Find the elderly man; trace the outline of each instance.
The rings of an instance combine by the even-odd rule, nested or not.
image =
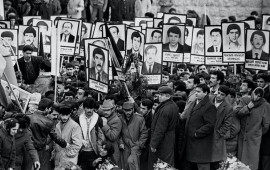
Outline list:
[[[158,89],[159,95],[159,100],[160,104],[156,109],[153,118],[151,126],[151,133],[150,148],[148,169],[153,169],[153,163],[155,163],[156,162],[158,158],[168,163],[173,166],[174,166],[174,158],[175,152],[174,148],[175,144],[175,128],[177,124],[179,118],[178,113],[178,108],[176,104],[174,103],[172,99],[173,89],[167,86],[163,86]]]
[[[157,47],[153,45],[150,45],[145,48],[145,62],[143,63],[142,70],[142,74],[156,74],[161,73],[162,66],[161,64],[156,62],[157,48]]]

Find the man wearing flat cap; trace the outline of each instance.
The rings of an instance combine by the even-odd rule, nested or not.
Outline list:
[[[22,45],[19,45],[19,50],[23,50],[24,46],[29,45],[31,45],[33,49],[33,52],[38,52],[38,49],[34,44],[35,39],[37,35],[36,30],[31,26],[30,26],[26,28],[23,33],[23,41]]]
[[[177,106],[172,99],[173,89],[168,86],[163,86],[158,89],[160,105],[156,108],[153,118],[151,126],[151,138],[150,143],[149,160],[148,169],[153,169],[153,164],[156,163],[156,162],[158,158],[171,165],[174,166],[174,159],[175,151],[174,153],[175,139],[175,128],[177,124],[179,118],[178,113],[178,108]]]
[[[10,53],[11,56],[12,54],[12,50],[10,48],[9,44],[10,44],[12,49],[13,49],[15,55],[17,54],[16,47],[12,45],[14,38],[14,34],[10,31],[5,31],[1,33],[1,38],[2,38],[6,41],[3,41],[3,45]]]
[[[120,144],[119,146],[122,151],[121,154],[121,162],[120,167],[121,169],[138,170],[140,169],[140,158],[141,152],[148,137],[148,133],[143,116],[134,112],[134,103],[130,102],[125,102],[122,107],[124,112],[124,114],[120,116],[120,119],[122,123],[122,133],[121,138],[119,142]]]
[[[120,163],[120,152],[118,142],[119,142],[120,134],[122,127],[122,123],[120,119],[117,115],[115,109],[115,105],[114,105],[112,100],[104,100],[103,104],[100,106],[100,110],[104,111],[103,112],[103,116],[105,117],[102,117],[103,122],[103,126],[101,129],[105,136],[107,142],[108,141],[113,144],[114,150],[113,159],[118,166]]]

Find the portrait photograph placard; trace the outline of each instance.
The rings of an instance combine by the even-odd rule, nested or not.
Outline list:
[[[143,59],[143,54],[144,56],[143,49],[145,41],[145,35],[140,32],[131,28],[127,28],[126,45],[126,55],[134,57],[138,57],[139,61],[142,61]]]
[[[105,23],[103,22],[96,22],[95,26],[93,31],[92,38],[102,38],[103,36],[103,27]]]
[[[126,25],[124,24],[115,24],[111,25],[108,25],[108,27],[115,42],[117,46],[120,51],[125,51],[125,39],[126,39],[125,35]],[[106,38],[107,37],[106,32],[105,28],[104,30],[103,28],[103,36],[104,34]]]
[[[0,29],[5,29],[6,28],[7,29],[11,28],[11,22],[9,21],[0,20]]]
[[[162,28],[147,28],[146,31],[146,43],[162,43],[162,36],[163,36],[162,32]]]
[[[165,13],[163,17],[163,23],[166,24],[175,24],[173,25],[185,24],[186,22],[186,17],[187,19],[186,15],[180,14],[171,14]]]
[[[172,25],[164,24],[163,27],[163,52],[170,52],[183,53],[184,47],[184,41],[185,33],[184,35],[185,27],[186,26],[180,25]]]
[[[239,63],[243,63],[245,60],[245,33],[244,24],[243,22],[239,23],[240,22],[236,22],[232,23],[222,23],[223,51],[223,62]]]
[[[23,25],[29,25],[27,26],[33,25],[33,19],[41,19],[41,16],[23,16]]]
[[[74,55],[75,51],[76,43],[76,38],[78,33],[79,25],[80,22],[78,21],[72,20],[62,19],[58,21],[58,25],[57,28],[59,33],[60,47],[60,54],[65,55]]]
[[[57,27],[58,23],[59,20],[63,18],[66,18],[68,16],[66,15],[52,15],[51,17],[50,15],[50,20],[51,20],[53,25],[56,27]]]
[[[33,51],[32,56],[37,56],[38,54],[39,32],[39,28],[34,26],[23,25],[19,25],[18,39],[19,43],[18,50],[18,56],[19,58],[23,57],[23,51],[22,51],[24,46],[27,45],[31,45],[33,47]]]
[[[163,18],[154,18],[153,25],[154,28],[162,28],[163,26]]]
[[[109,68],[108,64],[109,60],[109,51],[106,49],[93,45],[89,44],[88,48],[89,54],[88,53],[89,59],[89,87],[92,89],[102,93],[108,93],[109,72]]]
[[[255,20],[245,20],[243,21],[245,24],[245,29],[255,29]]]
[[[50,20],[37,19],[33,19],[33,26],[37,26],[39,29],[39,39],[42,33],[43,47],[44,53],[48,53],[48,55],[51,51],[51,33],[52,21]],[[40,44],[39,45],[40,47]]]
[[[197,22],[197,18],[191,18],[187,17],[186,22],[187,27],[188,26],[192,26],[196,27]]]
[[[15,63],[17,58],[18,52],[18,30],[12,29],[0,29],[0,34],[1,38],[0,41],[0,45],[4,45],[2,46],[5,47],[11,56],[12,57],[12,61]]]
[[[190,63],[193,64],[204,64],[204,50],[205,46],[204,41],[204,29],[200,28],[194,28],[193,31],[192,44],[191,48],[191,52]]]
[[[251,29],[247,29],[246,37],[246,41],[245,68],[253,69],[258,70],[268,70],[269,60],[269,31],[265,30],[259,30]]]
[[[135,20],[135,26],[141,26],[143,30],[146,29],[147,25],[147,22],[152,21],[153,21],[153,18],[140,17],[136,17]]]
[[[183,62],[185,63],[189,63],[190,61],[191,51],[192,41],[193,35],[193,31],[194,27],[192,26],[186,26],[185,29],[185,33],[184,48],[184,55]]]
[[[85,50],[84,40],[90,38],[92,26],[92,24],[90,23],[83,22],[82,25],[81,34],[80,49],[80,56],[84,56],[84,48]]]
[[[262,27],[262,30],[266,30],[270,31],[270,15],[268,14],[266,15],[262,15],[262,25],[261,23]]]
[[[0,20],[5,20],[4,6],[4,0],[0,0]]]

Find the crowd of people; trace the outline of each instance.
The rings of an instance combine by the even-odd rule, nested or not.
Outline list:
[[[235,156],[242,162],[249,166],[251,170],[270,170],[270,134],[269,130],[270,120],[270,72],[246,69],[239,65],[225,67],[221,66],[192,65],[185,63],[178,63],[173,67],[155,63],[150,67],[145,64],[141,73],[153,73],[162,75],[162,82],[157,85],[147,85],[142,77],[133,72],[127,72],[127,76],[131,77],[124,82],[117,79],[111,80],[107,94],[102,94],[89,87],[85,63],[84,59],[67,62],[62,65],[60,76],[56,78],[51,75],[51,68],[50,61],[46,58],[33,56],[34,48],[30,45],[24,45],[21,49],[24,56],[19,59],[15,67],[20,88],[32,93],[26,110],[21,109],[24,103],[14,96],[14,91],[8,87],[0,88],[0,117],[1,121],[0,136],[0,169],[11,170],[29,170],[33,169],[50,170],[90,170],[99,169],[102,164],[109,163],[116,166],[112,169],[135,170],[151,170],[159,159],[180,170],[217,170],[226,159],[228,154]],[[111,21],[120,23],[124,20],[132,20],[136,17],[153,17],[150,0],[123,1],[117,0],[22,0],[18,1],[4,0],[5,19],[15,21],[16,25],[22,25],[23,16],[39,16],[43,19],[50,19],[50,16],[64,14],[74,18],[81,18],[88,22],[103,21]],[[160,0],[161,12],[176,13],[172,1]],[[88,77],[108,83],[108,76],[104,71],[102,75],[98,75],[93,67],[94,74]],[[257,12],[253,12],[247,20],[255,20],[256,28],[260,29],[260,19]],[[158,49],[154,46],[149,46],[146,50],[148,60],[152,60],[150,53],[155,53]],[[95,53],[102,57],[97,59],[100,65],[104,65],[104,51],[96,49]],[[235,22],[235,17],[231,16],[221,22]],[[190,15],[200,18],[195,11],[188,11]],[[177,46],[183,51],[186,47],[177,42]],[[131,40],[138,38],[138,43],[142,42],[140,34]],[[112,27],[112,31],[119,33],[119,29]],[[168,36],[175,33],[168,30]],[[164,48],[170,49],[169,42]],[[210,26],[210,20],[208,16],[206,20]]]

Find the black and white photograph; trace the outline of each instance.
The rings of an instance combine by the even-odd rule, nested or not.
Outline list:
[[[107,93],[108,87],[109,75],[108,60],[109,54],[108,50],[94,45],[89,45],[89,84],[92,89],[99,91],[103,93]]]
[[[162,43],[162,36],[163,36],[162,32],[162,28],[147,28],[146,31],[146,43]]]
[[[134,30],[138,30],[136,31],[142,32],[143,31],[142,26],[131,26],[127,28],[129,28],[133,29]]]
[[[222,44],[222,33],[221,26],[205,26],[205,55],[208,56],[222,56],[223,45]]]
[[[0,0],[0,20],[5,20],[4,6],[4,0]]]
[[[163,18],[154,18],[153,25],[154,28],[162,28],[163,26]]]
[[[243,21],[245,25],[245,29],[255,29],[255,20],[245,20]]]
[[[33,21],[33,26],[37,26],[39,29],[39,38],[40,38],[42,34],[43,47],[44,53],[48,53],[48,55],[51,51],[51,33],[52,21],[49,20],[35,19]]]
[[[27,26],[33,25],[33,19],[41,19],[41,16],[23,16],[23,25],[29,25]]]
[[[204,64],[204,58],[205,40],[205,36],[204,29],[200,28],[194,28],[193,31],[192,44],[191,49],[191,53],[190,62],[193,64]]]
[[[157,12],[157,18],[163,18],[164,14],[165,13],[159,12]]]
[[[125,51],[125,34],[126,26],[124,24],[121,24],[117,25],[108,25],[108,27],[115,42],[117,46],[120,51]],[[104,28],[103,33],[104,36],[105,34],[107,38],[106,32]]]
[[[128,26],[135,26],[135,22],[133,21],[123,21],[123,25],[124,24]]]
[[[11,22],[9,21],[0,20],[0,29],[5,29],[6,28],[7,29],[11,28]]]
[[[22,50],[25,45],[31,45],[33,47],[33,51],[32,55],[35,56],[39,55],[38,54],[39,32],[39,28],[37,27],[32,26],[20,25],[19,28],[19,33],[18,38],[19,44],[18,49],[19,54],[19,58],[23,56]]]
[[[185,63],[189,63],[190,61],[191,49],[192,43],[193,31],[194,27],[192,26],[186,26],[185,29],[185,33],[184,48],[184,55],[183,62]]]
[[[186,25],[189,26],[194,26],[195,27],[197,23],[197,18],[191,18],[187,17],[186,21]]]
[[[56,27],[57,27],[58,21],[63,18],[66,18],[68,16],[66,15],[52,15],[51,17],[50,15],[50,20],[51,20],[53,25]]]
[[[134,57],[137,57],[139,61],[142,61],[143,59],[143,49],[145,41],[145,35],[140,32],[136,30],[129,28],[127,28],[126,46],[126,55]]]
[[[147,22],[152,21],[153,21],[153,18],[138,17],[136,17],[135,20],[135,26],[141,26],[143,30],[145,30],[147,26]]]
[[[91,38],[102,38],[103,36],[103,30],[104,22],[96,22],[94,29],[93,29]]]
[[[90,38],[92,26],[92,24],[90,23],[83,22],[82,25],[81,34],[80,49],[80,56],[84,56],[85,42],[84,40]]]
[[[154,21],[153,20],[151,21],[147,21],[147,27],[149,27],[153,28],[154,26]]]
[[[185,33],[184,35],[185,27],[185,26],[167,25],[163,25],[163,52],[170,52],[183,53],[184,51],[184,41]]]
[[[262,25],[261,23],[262,27],[262,30],[269,30],[270,32],[270,15],[262,15]]]
[[[18,30],[12,29],[0,29],[0,37],[1,37],[0,41],[2,46],[8,51],[9,51],[9,54],[14,57],[15,56],[17,55],[18,51]]]
[[[166,13],[165,15],[164,13],[163,19],[163,23],[166,24],[172,24],[176,25],[185,24],[186,22],[186,15],[174,14],[170,14]]]

